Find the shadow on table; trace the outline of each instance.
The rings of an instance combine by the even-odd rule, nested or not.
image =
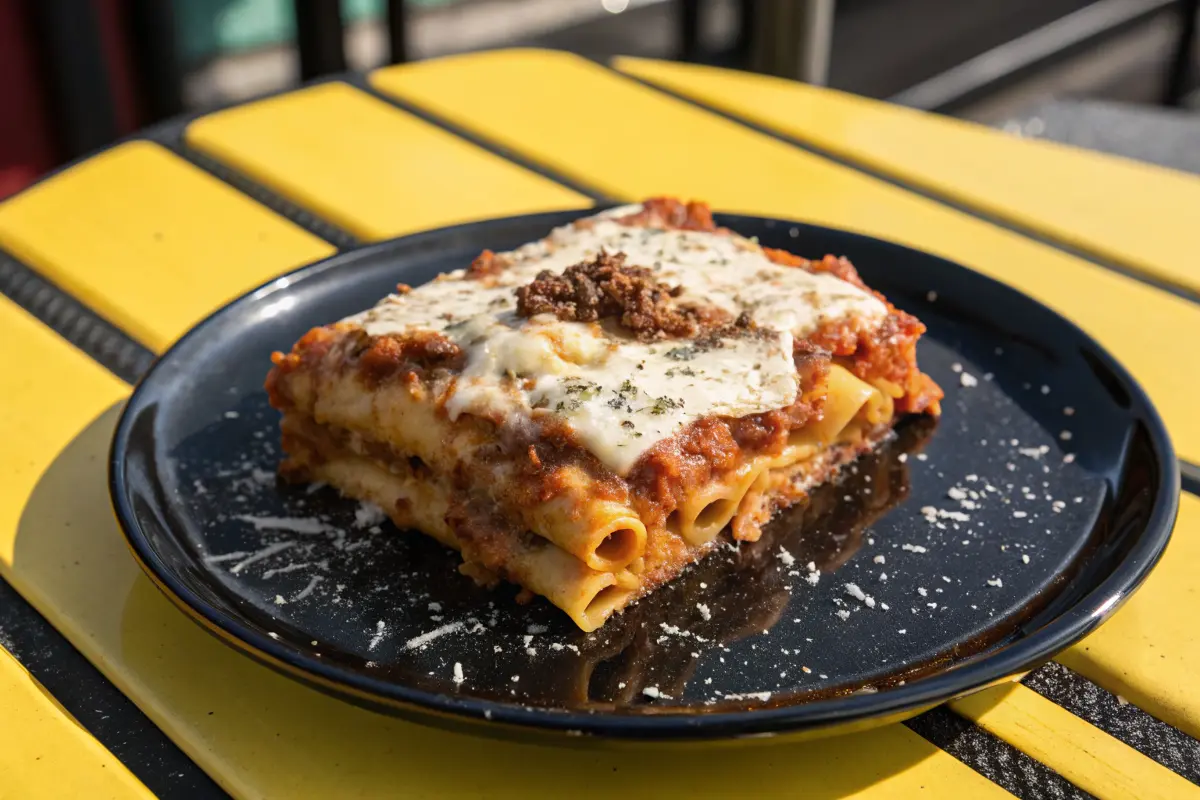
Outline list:
[[[309,689],[254,662],[216,640],[176,609],[136,567],[114,518],[108,497],[106,469],[109,442],[120,408],[115,406],[100,416],[68,445],[42,476],[21,514],[10,576],[13,584],[223,787],[238,795],[336,796],[352,785],[357,796],[390,796],[402,785],[410,795],[550,796],[571,785],[576,796],[612,796],[616,791],[637,793],[668,781],[672,792],[726,795],[804,792],[810,798],[842,797],[878,783],[894,783],[894,791],[916,790],[931,777],[924,769],[905,775],[940,751],[901,725],[831,739],[772,745],[763,739],[738,748],[640,746],[616,748],[590,743],[580,747],[552,747],[502,741],[428,728],[364,710]]]

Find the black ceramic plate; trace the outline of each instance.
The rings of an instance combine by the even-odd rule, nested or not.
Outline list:
[[[1165,546],[1177,508],[1178,478],[1172,449],[1159,417],[1129,374],[1083,332],[1036,302],[979,274],[923,253],[850,233],[756,218],[725,216],[718,221],[765,244],[808,255],[846,254],[867,282],[928,324],[919,362],[948,393],[939,425],[916,419],[886,448],[772,523],[759,543],[725,548],[591,635],[542,600],[517,606],[513,587],[481,590],[456,572],[457,557],[426,537],[396,530],[330,490],[276,484],[277,418],[261,387],[273,349],[287,349],[304,331],[367,307],[401,281],[415,285],[466,263],[483,248],[512,248],[580,215],[571,211],[457,226],[345,253],[272,282],[220,310],[172,347],[137,388],[117,429],[111,456],[111,487],[116,510],[140,564],[173,601],[225,641],[295,677],[359,703],[443,723],[492,722],[489,728],[647,739],[708,739],[853,727],[902,715],[1032,668],[1094,629],[1143,580]]]

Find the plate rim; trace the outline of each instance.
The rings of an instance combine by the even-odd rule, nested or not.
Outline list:
[[[139,380],[123,408],[112,437],[107,465],[110,500],[125,542],[142,571],[185,615],[234,649],[298,681],[351,702],[425,722],[474,722],[493,727],[606,739],[677,741],[760,737],[829,728],[876,718],[898,718],[1005,681],[1037,667],[1105,622],[1140,587],[1165,551],[1178,513],[1180,472],[1171,438],[1158,411],[1138,381],[1110,352],[1071,320],[1018,289],[954,261],[907,245],[849,230],[774,217],[714,212],[720,222],[735,230],[741,222],[794,227],[811,233],[834,234],[886,248],[894,248],[966,271],[989,288],[1015,293],[1076,333],[1129,394],[1132,414],[1143,419],[1161,477],[1149,519],[1128,553],[1092,590],[1030,635],[994,651],[987,652],[905,684],[874,693],[854,693],[775,707],[692,713],[627,714],[619,711],[592,713],[524,705],[430,691],[377,678],[313,658],[259,632],[236,617],[208,604],[171,571],[155,550],[133,510],[124,471],[133,420],[146,405],[153,377],[177,352],[235,306],[257,300],[301,280],[371,258],[405,244],[419,247],[424,241],[544,220],[546,229],[619,205],[614,204],[490,218],[440,227],[343,250],[273,278],[223,304],[194,325],[159,356]]]

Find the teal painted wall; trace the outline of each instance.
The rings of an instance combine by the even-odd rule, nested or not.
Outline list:
[[[293,0],[173,0],[180,52],[187,65],[195,65],[223,53],[242,51],[290,41],[294,35]],[[343,0],[343,18],[346,23],[382,17],[384,0]],[[414,7],[448,5],[456,0],[408,0]]]

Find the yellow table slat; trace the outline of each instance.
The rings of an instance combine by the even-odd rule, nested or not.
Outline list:
[[[9,303],[0,302],[0,341],[21,341],[0,374],[0,429],[9,432],[0,461],[0,572],[223,787],[238,797],[393,797],[401,786],[406,797],[550,797],[569,784],[580,798],[675,792],[729,797],[743,790],[750,774],[758,796],[792,797],[801,785],[811,797],[909,798],[1004,797],[1003,790],[900,725],[827,741],[720,751],[719,757],[698,759],[696,752],[593,748],[560,749],[502,742],[434,730],[375,714],[325,696],[266,669],[215,640],[173,607],[135,566],[110,510],[104,465],[125,386]]]
[[[211,114],[188,125],[186,143],[226,163],[364,239],[375,240],[482,218],[590,206],[592,200],[548,179],[449,134],[435,126],[347,84],[335,81]]]
[[[706,67],[623,57],[615,65],[625,72],[791,136],[1084,250],[1200,292],[1200,267],[1193,255],[1200,247],[1200,226],[1195,225],[1200,204],[1200,177],[1042,140],[1025,140],[972,123],[783,80]]]
[[[13,562],[13,533],[31,491],[56,454],[99,414],[127,393],[126,385],[84,354],[62,340],[38,321],[0,294],[0,341],[5,341],[4,369],[0,370],[0,424],[4,443],[0,450],[0,514],[0,562]],[[105,470],[103,461],[96,466],[101,473]]]
[[[4,649],[0,647],[0,695],[4,711],[0,719],[0,800],[55,800],[72,797],[86,797],[100,800],[153,800],[153,794],[117,759],[93,737]]]
[[[619,198],[636,199],[660,193],[708,200],[720,209],[810,221],[879,236],[943,255],[1013,285],[1070,317],[1117,355],[1147,388],[1168,423],[1181,456],[1200,461],[1200,416],[1195,415],[1194,398],[1200,394],[1200,374],[1180,367],[1195,359],[1189,340],[1179,332],[1200,330],[1199,306],[813,155],[672,98],[567,53],[515,50],[473,54],[378,70],[369,77],[376,89],[399,96],[578,180]]]
[[[952,709],[1056,771],[1073,784],[1101,800],[1181,800],[1200,797],[1200,788],[1125,744],[1020,684],[1010,684],[989,689],[950,703]]]
[[[1200,739],[1200,695],[1195,684],[1200,667],[1200,636],[1193,613],[1200,604],[1200,499],[1186,493],[1182,498],[1179,518],[1171,541],[1162,560],[1143,587],[1107,623],[1082,642],[1059,656],[1058,661],[1192,736]]]
[[[151,348],[161,350],[219,305],[283,272],[331,254],[335,248],[153,143],[138,141],[112,148],[0,203],[0,244]]]
[[[27,497],[58,451],[102,409],[125,393],[125,386],[104,369],[62,341],[7,299],[0,295],[0,340],[7,342],[0,379],[0,430],[5,434],[0,453],[0,564],[12,563],[15,532]],[[133,798],[150,796],[149,792],[109,753],[56,704],[8,653],[0,649],[0,788],[0,797],[26,798],[93,797]],[[103,474],[103,458],[96,464],[97,474]]]

